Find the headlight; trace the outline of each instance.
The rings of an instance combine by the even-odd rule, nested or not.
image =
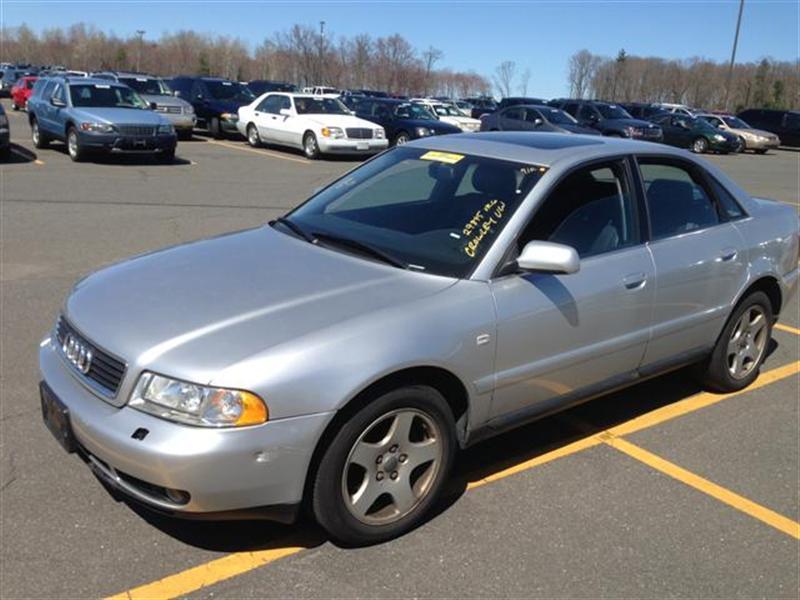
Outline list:
[[[161,134],[170,134],[174,133],[174,127],[170,124],[162,124],[158,126],[158,133]]]
[[[415,131],[418,137],[423,137],[428,136],[432,134],[431,130],[425,127],[417,127]]]
[[[628,137],[633,137],[637,132],[636,128],[631,126],[628,126],[623,128],[624,134]]]
[[[111,124],[95,122],[84,122],[80,124],[80,129],[85,132],[96,133],[111,133],[115,131],[115,127]]]
[[[168,108],[167,106],[163,105],[156,105],[154,111],[163,113],[167,112]]]
[[[385,133],[384,129],[380,128],[374,130],[374,137],[377,139],[384,139],[385,137]]]
[[[336,139],[343,138],[345,137],[344,131],[338,127],[322,127],[321,132],[322,136],[327,138],[328,137]]]
[[[128,404],[134,408],[161,418],[191,425],[210,427],[235,427],[260,424],[268,421],[268,410],[264,402],[256,395],[245,391],[204,386],[145,372],[139,379]]]
[[[192,105],[187,105],[183,107],[183,110],[185,114],[194,114],[194,109]]]
[[[720,142],[725,141],[725,136],[719,134],[715,134],[713,137],[714,140]]]
[[[220,115],[221,119],[231,121],[238,121],[238,114],[234,113],[223,113]]]

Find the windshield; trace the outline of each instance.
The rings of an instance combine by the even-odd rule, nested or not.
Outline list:
[[[339,100],[335,98],[323,98],[301,97],[295,97],[294,100],[296,109],[298,114],[350,114],[350,112],[344,104]]]
[[[729,127],[737,129],[750,129],[752,128],[749,124],[735,116],[726,116],[721,118]]]
[[[707,121],[701,118],[697,118],[685,117],[684,119],[691,128],[697,129],[703,131],[717,131],[717,128]]]
[[[404,103],[396,106],[394,110],[394,117],[405,119],[430,120],[435,120],[435,117],[431,114],[429,110],[419,104]]]
[[[597,104],[596,107],[605,119],[632,119],[631,115],[621,107],[617,105],[611,105]]]
[[[577,124],[577,120],[570,115],[559,109],[539,109],[540,111],[550,123],[555,124],[573,125]]]
[[[309,234],[345,238],[373,247],[408,264],[410,269],[459,278],[465,278],[479,262],[529,192],[545,172],[545,168],[476,156],[432,151],[415,148],[398,148],[381,155],[346,175],[291,213],[288,218]]]
[[[223,100],[241,102],[252,102],[255,98],[252,92],[244,85],[237,83],[226,81],[206,81],[205,83],[211,96],[217,100]]]
[[[108,84],[72,84],[70,88],[70,96],[74,107],[102,107],[147,109],[148,105],[136,92],[127,87]]]
[[[136,91],[137,93],[147,95],[171,95],[171,90],[161,79],[155,78],[121,78],[118,80]]]
[[[455,107],[456,106],[449,105],[434,105],[433,108],[437,115],[442,116],[462,117],[467,116]]]

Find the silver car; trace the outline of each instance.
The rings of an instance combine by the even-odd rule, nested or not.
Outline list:
[[[45,422],[67,450],[79,452],[103,481],[153,510],[186,517],[264,517],[290,522],[304,504],[334,539],[351,544],[373,543],[400,535],[423,521],[442,491],[459,448],[613,389],[692,363],[708,388],[724,391],[743,388],[754,380],[764,359],[774,322],[798,286],[798,219],[791,207],[750,197],[717,168],[681,150],[641,142],[575,135],[511,133],[480,133],[424,139],[384,153],[339,178],[289,214],[264,226],[142,255],[90,275],[73,288],[54,327],[40,344],[41,394]]]

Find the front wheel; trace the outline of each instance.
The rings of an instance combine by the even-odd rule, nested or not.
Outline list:
[[[402,145],[407,143],[410,141],[410,137],[408,133],[404,132],[401,132],[396,136],[395,141],[395,145]]]
[[[252,123],[247,126],[247,140],[250,146],[255,147],[261,146],[261,142],[259,134],[256,126]]]
[[[691,147],[692,152],[700,154],[708,152],[709,146],[708,141],[703,137],[698,137],[692,142]]]
[[[768,297],[762,292],[754,292],[742,300],[731,315],[717,342],[709,359],[703,366],[702,378],[705,385],[712,390],[720,392],[731,392],[745,388],[755,380],[767,353],[773,321],[772,305]]]
[[[735,152],[740,153],[744,153],[746,149],[746,142],[743,137],[739,137],[738,140],[738,144],[735,150]]]
[[[314,160],[320,157],[320,153],[319,146],[315,134],[311,132],[307,132],[303,139],[303,148],[305,156],[309,159]]]
[[[67,131],[67,147],[70,158],[74,162],[80,162],[84,160],[86,152],[81,146],[76,129],[72,127]]]
[[[209,132],[213,139],[222,139],[222,132],[220,122],[218,118],[214,117],[209,120]]]
[[[441,494],[454,458],[456,448],[455,429],[452,412],[442,395],[431,387],[419,385],[400,388],[376,398],[345,422],[323,454],[314,478],[311,503],[314,516],[323,528],[337,541],[350,545],[374,544],[400,536],[423,522]]]
[[[165,164],[171,164],[175,161],[176,149],[174,146],[173,148],[163,151],[159,156],[161,162]]]
[[[767,149],[756,149],[754,153],[762,155],[767,153]]]

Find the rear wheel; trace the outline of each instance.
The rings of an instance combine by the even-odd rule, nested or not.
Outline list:
[[[453,461],[456,445],[452,412],[441,393],[427,386],[407,386],[387,393],[371,401],[345,423],[337,433],[321,458],[313,483],[312,496],[312,510],[317,520],[333,538],[345,544],[362,545],[380,542],[402,535],[422,522],[440,495]]]
[[[38,121],[35,117],[31,123],[31,134],[33,145],[38,149],[44,149],[48,147],[49,143],[49,139],[46,134],[41,131],[38,122]]]
[[[700,154],[708,152],[709,146],[708,141],[703,137],[698,137],[692,142],[691,147],[692,152]]]
[[[728,392],[739,390],[748,386],[756,379],[767,352],[773,321],[772,305],[768,297],[762,292],[754,292],[742,300],[733,312],[717,342],[711,355],[704,367],[702,375],[703,383],[713,391]]]
[[[70,127],[67,133],[67,147],[69,156],[73,162],[80,162],[84,160],[86,153],[85,149],[81,146],[77,132],[77,131],[74,127]]]
[[[247,140],[250,146],[255,147],[261,146],[261,142],[259,134],[256,126],[252,123],[247,126]]]

